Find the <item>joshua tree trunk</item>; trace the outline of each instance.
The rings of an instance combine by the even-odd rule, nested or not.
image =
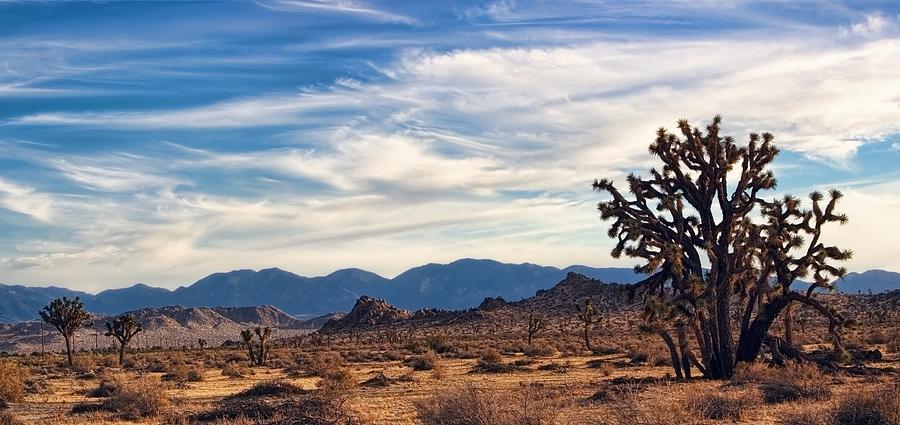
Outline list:
[[[64,335],[66,350],[68,364],[70,367],[74,365],[74,350],[73,343],[71,335]]]
[[[124,366],[125,348],[126,348],[125,344],[120,344],[119,350],[118,351],[119,365],[120,367]]]
[[[671,337],[668,332],[663,330],[658,333],[662,338],[669,350],[671,359],[672,366],[675,372],[677,380],[683,380],[684,378],[682,371],[681,361],[678,354],[678,351]]]
[[[589,334],[590,324],[586,322],[584,324],[583,335],[584,341],[586,348],[588,351],[592,351],[592,347],[590,341],[590,336]]]
[[[788,303],[784,311],[784,337],[785,341],[789,344],[794,345],[794,335],[793,321],[794,323],[793,314],[792,303]]]

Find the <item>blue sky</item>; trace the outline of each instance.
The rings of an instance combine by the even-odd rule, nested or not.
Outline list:
[[[589,183],[596,177],[618,177],[653,166],[645,151],[656,129],[683,117],[701,123],[717,113],[725,114],[726,130],[743,140],[750,131],[771,131],[783,152],[775,166],[780,192],[802,193],[834,186],[844,190],[851,223],[831,229],[830,241],[856,251],[850,270],[878,268],[900,271],[900,161],[900,6],[896,2],[600,1],[381,2],[310,0],[251,2],[0,2],[0,282],[58,285],[93,291],[140,282],[173,287],[216,271],[277,266],[309,276],[344,267],[361,267],[390,276],[414,265],[472,257],[546,264],[632,265],[632,261],[611,259],[604,224],[598,220]]]

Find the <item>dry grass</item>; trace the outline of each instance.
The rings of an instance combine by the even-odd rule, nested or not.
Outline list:
[[[27,377],[28,373],[26,369],[15,362],[11,361],[0,361],[0,402],[20,402],[25,398],[26,392],[25,381]]]
[[[559,402],[559,396],[539,385],[531,384],[524,384],[513,390],[502,392],[498,392],[491,389],[480,389],[470,383],[434,395],[417,403],[416,407],[421,421],[424,425],[542,425],[554,423]]]

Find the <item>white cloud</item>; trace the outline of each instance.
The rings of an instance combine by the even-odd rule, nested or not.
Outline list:
[[[867,38],[853,41],[820,31],[750,39],[743,35],[704,40],[663,40],[597,41],[570,46],[407,51],[392,64],[379,68],[382,78],[368,81],[340,79],[331,87],[308,89],[296,94],[270,94],[179,110],[124,112],[44,113],[17,118],[10,125],[74,125],[135,129],[225,129],[317,123],[312,127],[285,131],[283,140],[303,146],[225,152],[172,145],[179,153],[157,152],[137,159],[122,155],[88,158],[62,154],[29,158],[94,191],[91,197],[55,199],[30,188],[0,180],[2,207],[46,221],[65,216],[66,244],[49,236],[1,253],[4,275],[22,282],[53,281],[56,270],[65,270],[98,289],[142,280],[159,284],[184,284],[207,273],[227,268],[279,266],[305,274],[326,273],[338,267],[359,266],[390,274],[419,263],[469,256],[566,265],[576,263],[631,265],[627,260],[616,263],[607,256],[609,242],[593,208],[589,183],[594,177],[617,176],[651,166],[645,149],[659,125],[671,127],[682,116],[701,123],[722,111],[727,132],[743,140],[749,131],[772,131],[780,147],[838,166],[851,164],[859,147],[898,132],[900,40],[881,36],[890,29],[869,21],[854,33]],[[897,242],[888,238],[869,244],[867,235],[884,233],[874,227],[898,208],[893,183],[846,187],[851,224],[829,233],[840,245],[858,251],[851,268],[879,267],[899,270]],[[191,182],[191,174],[213,171],[229,177],[235,186],[232,197]]]
[[[879,13],[866,14],[863,20],[852,23],[849,28],[843,28],[845,34],[858,36],[866,38],[876,37],[896,29],[897,23],[896,18]]]
[[[380,21],[401,23],[409,25],[417,25],[418,21],[410,17],[381,10],[364,3],[358,1],[342,0],[256,0],[257,4],[271,10],[292,12],[297,11],[301,12],[315,10],[337,13],[342,13],[358,15]]]
[[[46,222],[50,221],[54,215],[54,200],[48,195],[36,192],[34,188],[15,183],[0,177],[0,207],[18,213],[26,215],[36,220]]]

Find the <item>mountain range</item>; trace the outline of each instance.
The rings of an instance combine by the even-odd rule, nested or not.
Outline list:
[[[56,287],[35,287],[19,285],[0,285],[0,320],[7,322],[37,319],[37,311],[55,297],[81,297],[89,311],[98,314],[114,314],[142,308],[175,305],[191,307],[246,306],[272,305],[292,315],[311,316],[351,309],[360,296],[365,295],[385,299],[398,308],[414,310],[425,308],[464,309],[476,306],[485,298],[498,296],[510,301],[520,300],[533,295],[539,290],[550,288],[572,271],[605,282],[632,283],[642,278],[628,268],[597,268],[575,265],[564,268],[531,264],[511,264],[483,259],[461,259],[448,264],[429,264],[412,268],[391,279],[363,270],[354,268],[338,270],[326,276],[306,277],[276,268],[258,270],[239,270],[211,274],[190,285],[171,290],[140,284],[93,294]],[[880,292],[900,288],[900,273],[871,269],[863,273],[850,273],[837,285],[845,292]]]

